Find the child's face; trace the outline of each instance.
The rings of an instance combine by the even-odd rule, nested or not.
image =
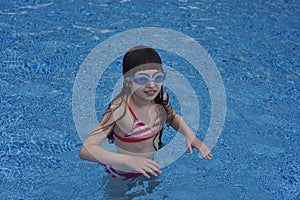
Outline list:
[[[154,99],[159,93],[161,89],[162,83],[161,79],[162,80],[164,80],[165,76],[159,71],[155,69],[151,70],[148,70],[140,71],[136,73],[134,78],[135,80],[131,81],[131,88],[135,95],[140,98],[144,100],[154,100]],[[154,81],[159,80],[156,82]]]

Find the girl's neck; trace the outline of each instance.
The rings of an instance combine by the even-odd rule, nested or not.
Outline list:
[[[151,105],[152,101],[150,100],[145,100],[140,98],[134,94],[133,93],[130,99],[132,103],[138,107],[143,108],[149,108]]]

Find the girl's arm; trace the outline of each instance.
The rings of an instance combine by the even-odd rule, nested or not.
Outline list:
[[[183,118],[179,115],[174,112],[173,117],[171,124],[172,127],[179,132],[184,135],[186,139],[186,143],[188,148],[189,153],[192,154],[192,147],[195,147],[202,155],[205,159],[211,160],[212,157],[209,148],[201,141],[196,137],[194,133],[189,127]]]
[[[189,153],[192,154],[192,147],[193,147],[197,148],[204,158],[210,160],[212,157],[209,148],[195,136],[194,132],[191,130],[182,117],[175,112],[170,104],[169,98],[167,93],[165,92],[163,97],[164,99],[166,109],[167,107],[168,114],[167,119],[167,123],[173,127],[176,130],[185,136],[188,149]]]
[[[115,119],[118,119],[122,115],[121,110],[121,103],[116,100],[112,102],[99,123],[92,131],[86,139],[83,144],[80,150],[80,157],[81,159],[108,165],[124,164],[126,161],[126,157],[122,155],[115,153],[110,152],[100,147],[101,144],[106,140],[108,135],[110,134],[114,127],[115,123]]]
[[[90,161],[108,165],[125,164],[126,162],[126,157],[123,155],[115,153],[110,152],[100,147],[100,146],[107,138],[108,133],[113,130],[113,126],[104,131],[101,128],[101,121],[97,126],[90,134],[86,139],[83,144],[80,150],[80,158],[84,160],[88,160]]]
[[[141,173],[148,178],[150,178],[149,173],[155,176],[162,172],[160,170],[160,165],[155,161],[151,159],[140,157],[110,152],[100,147],[101,144],[107,139],[107,135],[110,134],[114,127],[113,125],[107,128],[101,128],[107,126],[107,124],[111,124],[114,120],[114,115],[106,113],[100,122],[96,127],[85,140],[80,150],[80,157],[81,159],[99,163],[107,165],[123,165],[127,166],[137,172]]]

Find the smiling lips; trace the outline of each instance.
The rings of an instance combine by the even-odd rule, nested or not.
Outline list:
[[[153,96],[156,92],[156,90],[148,90],[150,91],[145,91],[146,95],[149,96]]]

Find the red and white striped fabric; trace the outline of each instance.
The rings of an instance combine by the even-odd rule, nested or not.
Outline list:
[[[143,122],[137,118],[132,109],[127,102],[123,99],[123,100],[126,104],[128,106],[129,110],[134,118],[134,126],[132,130],[128,133],[124,135],[124,137],[121,136],[113,131],[113,135],[118,139],[124,142],[139,142],[150,139],[151,138],[155,136],[159,133],[161,125],[161,119],[160,115],[156,117],[156,118],[152,126],[150,127]]]

